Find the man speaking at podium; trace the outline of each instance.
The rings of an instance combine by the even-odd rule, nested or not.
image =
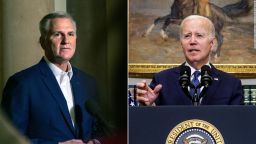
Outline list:
[[[215,30],[213,23],[208,18],[197,15],[192,15],[185,18],[180,25],[180,40],[186,62],[175,68],[165,70],[155,74],[149,87],[144,80],[136,84],[136,100],[140,102],[143,105],[214,105],[239,105],[243,103],[243,94],[241,81],[227,73],[216,69],[209,61],[211,52],[214,48]]]

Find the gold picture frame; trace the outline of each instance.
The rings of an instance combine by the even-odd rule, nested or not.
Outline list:
[[[142,39],[140,36],[149,26],[152,21],[159,16],[163,16],[168,13],[168,9],[165,9],[170,1],[166,0],[156,1],[152,0],[148,0],[146,5],[143,0],[129,0],[129,17],[128,22],[129,23],[128,30],[128,37],[129,42],[128,47],[129,56],[128,61],[128,70],[129,78],[152,78],[153,74],[169,68],[172,68],[178,66],[185,61],[180,58],[177,60],[171,56],[173,56],[179,52],[179,56],[181,52],[177,46],[169,47],[173,44],[178,42],[176,34],[170,35],[171,40],[164,41],[157,37],[160,27],[156,27],[154,31],[147,37]],[[251,40],[245,39],[239,39],[242,37],[236,37],[234,38],[230,36],[237,36],[228,32],[233,31],[239,31],[232,25],[225,28],[225,35],[230,39],[235,41],[228,41],[226,38],[223,45],[225,47],[229,46],[232,48],[232,44],[236,44],[235,42],[239,43],[241,45],[236,45],[237,49],[229,49],[229,53],[227,53],[223,59],[223,53],[220,61],[213,61],[214,66],[218,69],[231,74],[239,78],[256,78],[256,64],[253,57],[256,57],[256,49],[253,43],[255,43],[255,38]],[[234,1],[229,2],[218,0],[213,2],[221,4],[224,6],[233,2]],[[161,52],[161,55],[155,56],[154,59],[150,59],[152,54],[156,54],[157,50]],[[159,60],[166,56],[165,53],[170,53],[169,59]],[[143,59],[138,59],[140,52],[144,53],[149,55],[142,55]],[[222,61],[224,58],[227,59],[231,57],[231,53],[235,55],[228,61]],[[175,26],[171,28],[177,33],[175,30],[179,27]],[[248,32],[244,32],[240,31],[242,32],[237,32],[241,35]],[[255,20],[254,14],[252,9],[251,14]],[[239,51],[246,48],[250,50],[244,51]],[[151,44],[156,44],[155,47],[149,47],[153,45]],[[176,49],[177,53],[171,51]],[[247,31],[253,33],[251,29]],[[166,47],[167,43],[172,43]],[[132,43],[135,39],[136,43]],[[244,57],[248,60],[243,60]],[[249,43],[252,45],[245,45]],[[146,45],[142,45],[146,42]]]
[[[128,66],[129,77],[132,78],[152,78],[153,74],[169,68],[171,68],[179,66],[181,64],[156,64],[150,63],[152,64],[140,63],[129,63]],[[214,66],[218,69],[234,75],[239,78],[256,78],[256,64],[214,64]]]

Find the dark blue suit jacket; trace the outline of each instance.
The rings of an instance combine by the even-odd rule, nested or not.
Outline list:
[[[87,140],[91,138],[92,134],[92,129],[94,126],[94,120],[85,109],[85,102],[90,97],[96,96],[96,84],[94,79],[73,67],[73,75],[71,82],[74,100],[76,118],[76,127],[73,127],[66,101],[58,84],[53,74],[43,58],[39,63],[10,77],[4,89],[2,102],[2,106],[7,115],[20,132],[25,135],[35,143],[55,143],[72,139],[80,139]]]
[[[239,105],[243,103],[243,92],[241,82],[240,80],[226,73],[216,69],[213,65],[211,65],[211,69],[212,73],[213,81],[211,85],[206,92],[205,95],[202,100],[202,105]],[[162,84],[162,88],[159,94],[159,96],[155,103],[158,105],[190,105],[192,104],[191,100],[183,91],[179,83],[180,72],[181,66],[174,68],[165,70],[158,73],[154,75],[152,82],[151,81],[150,87],[153,88],[158,84]]]

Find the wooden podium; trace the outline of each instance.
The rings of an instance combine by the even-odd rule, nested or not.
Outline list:
[[[167,138],[169,137],[169,143],[173,143],[171,134],[171,131],[174,130],[173,134],[180,138],[184,137],[189,134],[184,132],[182,133],[182,130],[186,125],[179,126],[180,123],[185,122],[189,120],[201,120],[206,122],[215,127],[219,131],[223,138],[225,144],[245,144],[256,143],[256,106],[196,106],[198,107],[190,106],[159,106],[155,107],[129,107],[129,144],[164,144],[168,142]],[[209,129],[209,133],[213,135],[213,139],[218,137],[220,135]],[[187,131],[195,130],[192,128],[187,126]],[[199,127],[199,131],[200,130],[205,128]],[[218,140],[215,140],[215,143],[218,143]],[[210,140],[207,144],[211,144]],[[192,124],[196,125],[196,122]],[[179,135],[178,132],[181,132]],[[177,128],[175,131],[175,127]]]

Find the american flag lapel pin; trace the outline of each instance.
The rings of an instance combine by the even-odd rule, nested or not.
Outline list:
[[[212,78],[216,81],[220,80],[216,77]]]

